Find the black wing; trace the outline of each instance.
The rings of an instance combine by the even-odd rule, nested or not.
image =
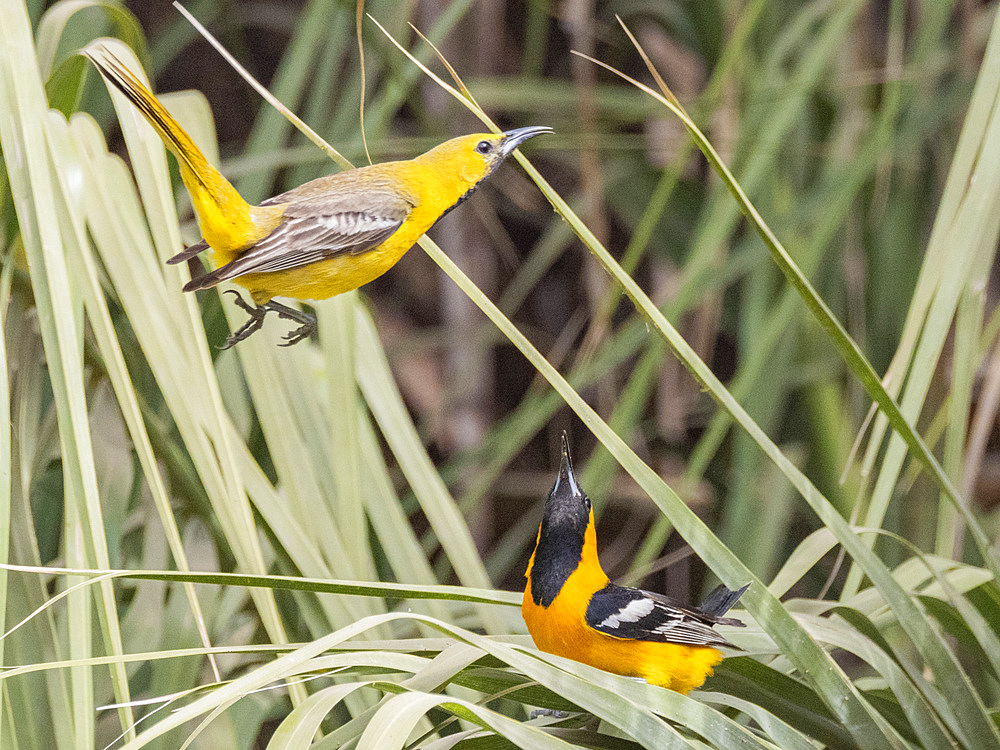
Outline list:
[[[712,629],[715,624],[744,626],[742,622],[733,618],[720,617],[746,588],[730,593],[725,609],[711,607],[711,599],[719,595],[714,592],[705,603],[710,603],[708,611],[680,606],[668,597],[638,589],[622,587],[610,583],[593,595],[586,612],[586,620],[589,626],[599,631],[619,638],[696,645],[735,647]]]
[[[358,255],[378,247],[400,228],[412,209],[412,203],[392,191],[375,191],[368,189],[355,192],[342,191],[335,195],[322,195],[290,204],[283,215],[281,224],[270,234],[238,258],[208,274],[194,279],[185,286],[185,291],[207,288],[225,280],[251,273],[262,273],[290,270],[343,254]]]

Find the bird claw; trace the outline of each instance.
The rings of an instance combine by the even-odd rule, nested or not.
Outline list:
[[[283,337],[285,341],[278,346],[286,347],[294,345],[301,341],[309,338],[316,328],[315,322],[309,322],[290,332]]]
[[[317,321],[315,316],[297,309],[286,306],[273,300],[266,303],[266,307],[274,312],[280,318],[300,323],[300,327],[290,332],[284,336],[284,342],[278,345],[284,347],[291,346],[310,337],[317,327]]]
[[[228,337],[222,345],[217,348],[221,351],[227,350],[238,343],[244,340],[260,329],[263,324],[263,316],[257,318],[253,318]]]
[[[262,327],[267,310],[262,307],[258,307],[246,302],[236,290],[224,290],[224,293],[232,294],[236,305],[247,313],[250,317],[247,322],[228,337],[222,345],[218,347],[220,351],[228,349],[247,338]]]
[[[258,312],[262,309],[247,302],[238,291],[231,289],[223,290],[223,294],[229,294],[233,295],[235,304],[243,310],[253,317],[263,317],[263,314]]]
[[[315,316],[281,304],[272,300],[262,305],[258,306],[246,301],[237,290],[227,289],[224,293],[233,295],[235,304],[249,315],[249,320],[235,332],[229,336],[219,350],[225,350],[244,340],[261,328],[268,312],[273,312],[280,318],[301,323],[300,327],[283,336],[284,342],[278,345],[284,347],[291,346],[310,337],[316,328],[316,320]]]

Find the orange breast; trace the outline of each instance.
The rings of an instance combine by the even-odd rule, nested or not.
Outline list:
[[[592,592],[601,588],[581,566],[567,580],[559,594],[548,608],[535,605],[531,596],[531,586],[529,577],[522,604],[522,615],[537,647],[541,650],[588,664],[616,674],[642,678],[653,684],[684,693],[701,686],[722,658],[721,652],[711,647],[619,639],[592,629],[586,624],[585,614]]]

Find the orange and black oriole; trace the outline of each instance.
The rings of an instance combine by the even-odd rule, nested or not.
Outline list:
[[[567,439],[563,434],[561,467],[555,484],[546,501],[536,543],[526,571],[527,582],[521,611],[533,640],[540,650],[573,659],[613,673],[639,678],[684,694],[702,684],[723,657],[717,647],[735,647],[712,629],[715,625],[744,626],[738,619],[722,617],[750,585],[734,591],[719,585],[699,607],[685,607],[660,594],[611,584],[598,561],[594,518],[590,501],[578,485],[572,468]]]
[[[225,349],[260,329],[268,311],[301,324],[282,345],[291,345],[309,336],[315,328],[315,317],[272,300],[276,296],[319,301],[357,288],[386,272],[442,216],[463,201],[526,139],[552,130],[546,127],[525,127],[498,134],[474,134],[452,139],[413,159],[377,164],[319,178],[253,206],[247,203],[205,156],[151,92],[106,48],[97,44],[84,52],[101,74],[139,110],[177,159],[184,184],[191,196],[203,239],[167,261],[178,264],[211,248],[216,269],[187,282],[183,291],[201,290],[231,279],[250,291],[252,306],[233,290],[238,305],[250,315],[249,320],[226,340]]]

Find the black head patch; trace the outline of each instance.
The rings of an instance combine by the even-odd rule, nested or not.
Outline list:
[[[562,458],[559,475],[546,501],[530,579],[532,598],[536,606],[549,607],[566,581],[580,563],[591,507],[590,501],[577,484],[570,457],[567,438],[563,433]]]

